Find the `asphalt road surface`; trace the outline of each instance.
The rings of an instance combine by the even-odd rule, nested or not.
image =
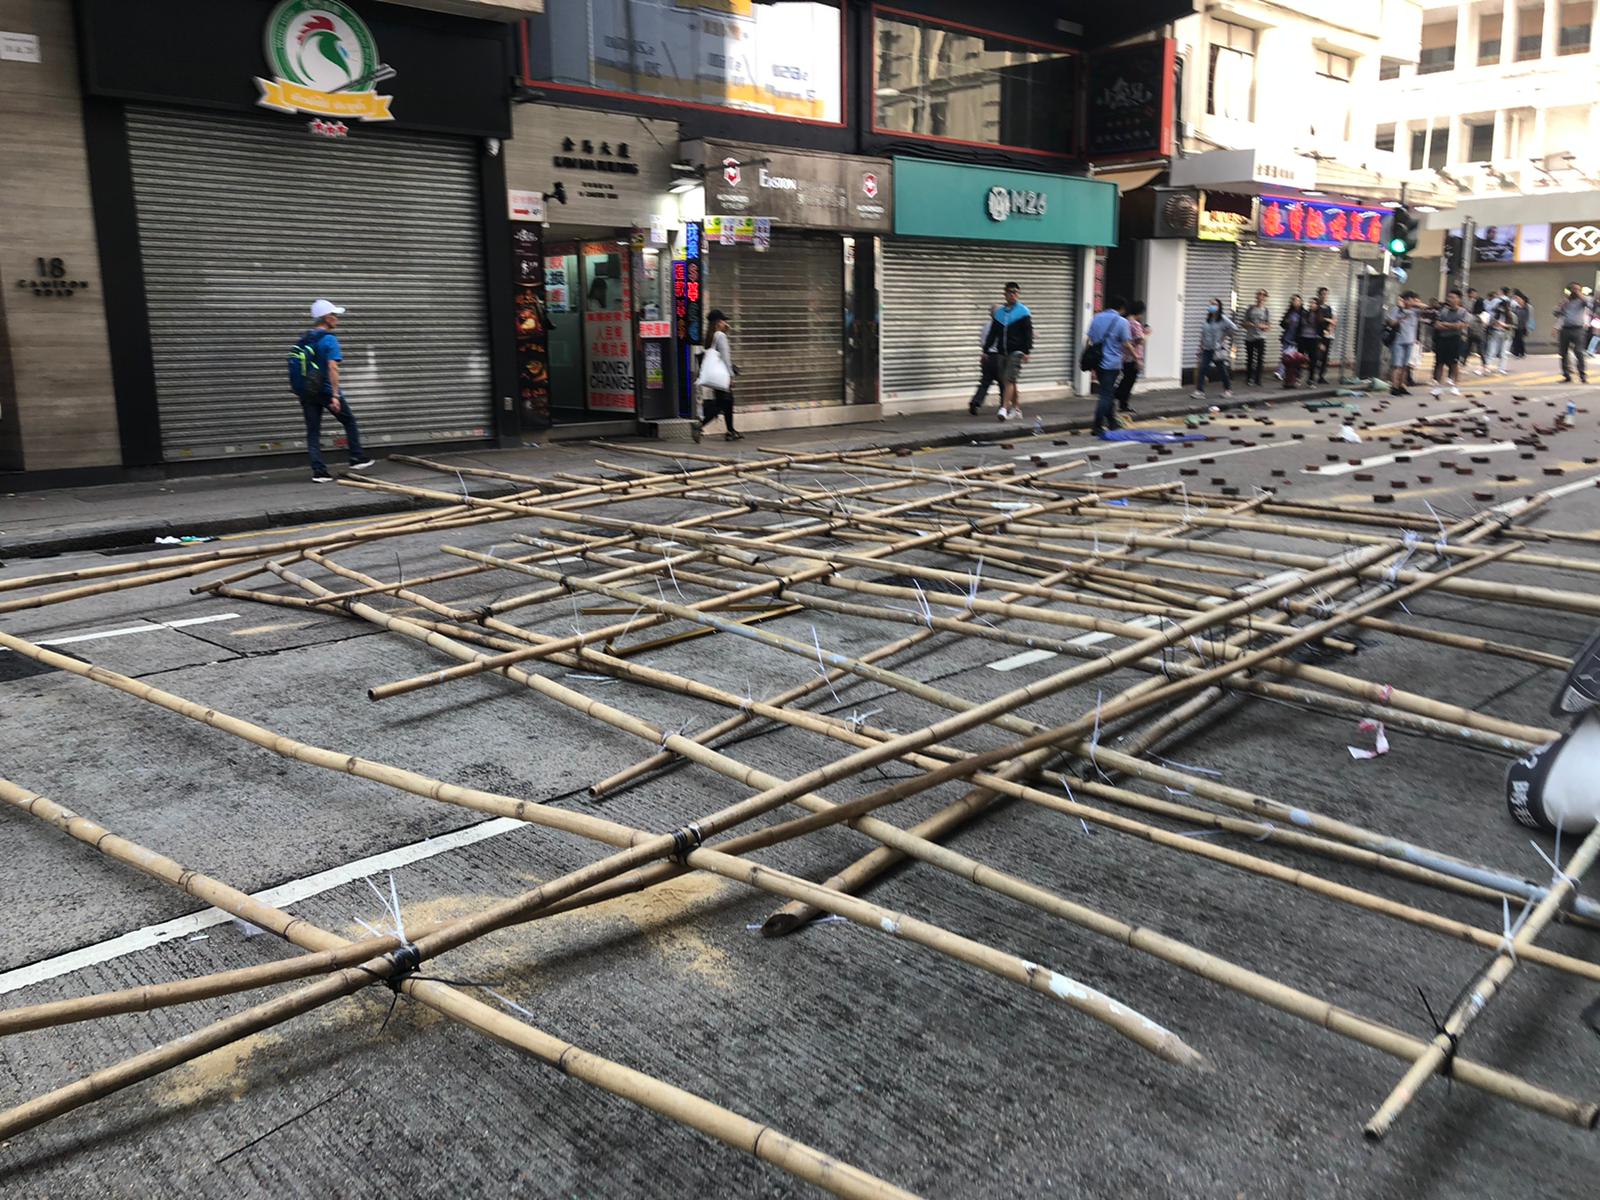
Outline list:
[[[915,864],[879,883],[868,897],[1089,982],[1173,1029],[1215,1064],[1208,1074],[1171,1067],[1051,999],[878,932],[835,919],[773,941],[755,931],[779,901],[701,872],[622,900],[500,932],[430,966],[571,1042],[689,1089],[918,1193],[935,1196],[1592,1197],[1600,1144],[1587,1133],[1436,1078],[1383,1144],[1364,1143],[1360,1128],[1404,1064],[930,867]],[[8,1197],[779,1196],[814,1194],[783,1172],[557,1072],[374,987],[0,1144],[0,1193]],[[367,880],[395,887],[411,927],[484,908],[601,856],[603,847],[291,761],[84,679],[0,652],[0,774],[196,868],[352,938],[386,917]],[[301,740],[456,782],[663,832],[752,792],[695,766],[666,772],[597,802],[585,789],[657,749],[491,675],[371,703],[366,688],[448,666],[449,659],[345,615],[192,594],[183,579],[0,617],[0,628]],[[1573,486],[1531,524],[1579,533],[1600,529],[1600,398],[1542,372],[1464,386],[1465,395],[1362,400],[1359,416],[1287,403],[1210,424],[1211,441],[1162,452],[1071,437],[927,451],[897,461],[932,469],[1093,459],[1063,475],[1118,487],[1163,482],[1354,504],[1389,495],[1394,510],[1452,519],[1543,488]],[[1488,957],[1470,945],[1024,804],[1009,804],[947,840],[958,851],[1422,1037],[1433,1032],[1418,990],[1439,1010]],[[1395,730],[1386,757],[1356,762],[1346,747],[1372,744],[1350,718],[1234,695],[1162,753],[1226,782],[1535,878],[1549,873],[1503,803],[1504,755]],[[291,951],[21,814],[0,808],[0,1006],[30,1004],[252,965]],[[1600,986],[1526,964],[1463,1044],[1462,1053],[1585,1100],[1599,1093],[1600,1039],[1579,1019]],[[1361,630],[1358,653],[1315,661],[1510,720],[1545,726],[1558,671]],[[0,1106],[11,1106],[245,1007],[253,994],[0,1039]],[[1061,670],[1063,661],[993,641],[944,635],[890,666],[974,701]],[[1594,619],[1433,593],[1394,618],[1568,656],[1593,631]],[[816,664],[719,634],[671,643],[640,660],[758,697],[807,680]],[[1496,930],[1499,909],[1234,835],[1225,844]],[[438,544],[510,552],[510,525],[366,545],[339,561],[393,579],[459,566]],[[545,664],[537,672],[668,730],[700,729],[727,714],[706,703]],[[844,752],[816,736],[760,723],[734,738],[729,754],[785,779]],[[812,698],[817,709],[905,731],[943,715],[928,703],[858,680]],[[798,612],[760,627],[857,655],[911,630],[862,616]],[[837,827],[759,854],[762,861],[820,880],[872,847]],[[626,618],[605,598],[579,595],[513,615],[555,636]],[[1120,671],[1022,710],[1055,725],[1145,677]],[[441,599],[478,604],[537,584],[501,573],[426,588]],[[1594,577],[1496,565],[1477,576],[1595,593]],[[8,563],[0,578],[114,562],[112,552]],[[949,784],[883,814],[907,826],[962,792]],[[1600,962],[1593,932],[1558,926],[1540,943]],[[845,800],[912,772],[892,763],[825,791]],[[701,508],[666,499],[627,505],[633,518],[667,524]],[[1453,416],[1450,446],[1398,444],[1420,421]],[[1196,538],[1319,553],[1282,537],[1216,532]],[[1570,397],[1585,410],[1533,451],[1516,440],[1555,423]],[[986,728],[960,742],[981,749],[1008,739]],[[850,433],[833,430],[816,445],[842,449]],[[1363,441],[1333,441],[1347,419]],[[265,575],[248,586],[290,594]]]

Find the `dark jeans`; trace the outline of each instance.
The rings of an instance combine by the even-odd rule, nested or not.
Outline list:
[[[1124,363],[1116,388],[1116,396],[1122,412],[1131,412],[1130,402],[1132,391],[1139,374],[1139,367],[1137,362],[1131,360]]]
[[[1093,431],[1096,435],[1103,429],[1116,429],[1121,427],[1116,418],[1116,391],[1122,373],[1120,367],[1102,368],[1097,371],[1097,388],[1099,397],[1093,421]]]
[[[1232,390],[1231,368],[1227,357],[1223,352],[1201,349],[1195,385],[1198,392],[1204,393],[1208,376],[1213,362],[1217,366],[1225,392]]]
[[[313,474],[328,474],[328,469],[320,451],[320,435],[322,418],[329,398],[317,401],[300,398],[306,426],[308,455]],[[361,445],[358,427],[347,398],[341,395],[339,411],[334,416],[345,429],[349,462],[361,462],[366,456]]]
[[[1319,337],[1314,341],[1308,368],[1308,383],[1314,380],[1325,383],[1331,345],[1331,339]]]
[[[1319,339],[1315,337],[1297,339],[1297,350],[1306,357],[1304,384],[1308,387],[1314,380],[1317,361]]]
[[[705,405],[703,425],[710,425],[720,413],[724,420],[727,432],[734,433],[734,400],[732,390],[721,390],[713,389],[710,400]]]
[[[969,409],[975,412],[982,406],[991,387],[999,382],[999,374],[1000,360],[997,354],[982,354],[980,382],[969,404]]]
[[[1263,373],[1265,341],[1261,339],[1246,341],[1246,385],[1261,386]]]
[[[1558,346],[1562,372],[1565,379],[1570,380],[1572,373],[1568,361],[1569,347],[1576,362],[1577,372],[1580,378],[1586,381],[1586,367],[1584,349],[1587,336],[1583,326],[1565,326],[1560,329]]]

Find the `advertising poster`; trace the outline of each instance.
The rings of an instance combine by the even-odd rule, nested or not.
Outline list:
[[[631,272],[626,269],[625,248],[613,242],[583,243],[581,253],[585,283],[585,338],[587,373],[587,405],[590,410],[632,413],[636,406],[633,360]]]
[[[518,224],[513,230],[515,349],[518,367],[518,389],[521,420],[525,426],[546,426],[550,424],[550,402],[548,337],[549,323],[545,299],[545,275],[541,232],[536,224]]]

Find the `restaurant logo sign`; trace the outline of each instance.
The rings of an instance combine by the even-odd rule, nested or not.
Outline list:
[[[395,76],[394,69],[380,62],[375,40],[365,22],[342,0],[280,0],[268,17],[265,34],[265,57],[274,77],[254,79],[260,90],[258,105],[286,113],[303,113],[347,120],[392,121],[391,96],[375,91],[376,84]]]
[[[1262,196],[1259,207],[1258,234],[1263,241],[1339,247],[1351,242],[1381,244],[1387,209],[1355,207],[1302,199]]]
[[[995,222],[1004,222],[1013,216],[1032,217],[1043,217],[1048,210],[1048,194],[1041,190],[1016,189],[996,186],[988,189],[985,199],[985,208],[988,218]]]

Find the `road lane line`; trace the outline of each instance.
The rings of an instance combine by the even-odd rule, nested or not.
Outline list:
[[[1517,449],[1514,442],[1503,441],[1495,443],[1461,444],[1427,447],[1414,450],[1372,456],[1354,463],[1348,462],[1332,465],[1305,467],[1302,473],[1326,476],[1340,476],[1365,469],[1387,466],[1395,463],[1400,456],[1412,458],[1453,453],[1478,454],[1500,453]]]
[[[167,629],[179,629],[202,624],[239,619],[239,613],[226,613],[200,617],[180,619],[167,622],[155,622],[38,641],[36,645],[55,646],[141,634]],[[1,647],[0,652],[11,652]]]

